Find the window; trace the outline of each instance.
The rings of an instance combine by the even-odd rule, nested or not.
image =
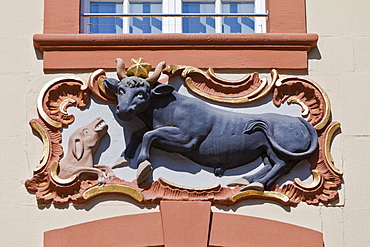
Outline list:
[[[265,0],[213,0],[200,1],[178,0],[149,1],[139,0],[125,0],[118,2],[108,2],[109,0],[82,0],[81,33],[262,33],[266,32],[266,27]]]
[[[154,16],[162,19],[162,33],[135,33],[129,36],[129,21],[132,16],[113,16],[117,13],[112,13],[113,17],[122,17],[122,33],[112,33],[85,34],[91,17],[97,17],[83,15],[87,23],[81,21],[81,13],[90,13],[90,3],[85,0],[44,0],[44,29],[42,34],[35,34],[33,38],[35,48],[42,52],[44,71],[90,71],[100,68],[111,70],[115,68],[115,58],[120,57],[126,61],[136,58],[142,57],[152,65],[164,60],[169,64],[177,64],[190,65],[202,69],[214,68],[216,70],[252,70],[256,69],[307,70],[307,53],[317,44],[318,34],[306,33],[305,0],[266,0],[266,11],[259,11],[259,5],[264,4],[264,1],[254,0],[254,8],[256,13],[268,12],[268,17],[266,21],[266,33],[258,33],[258,15],[251,16],[255,22],[255,33],[218,33],[224,16],[208,16],[215,17],[215,33],[197,33],[189,35],[182,32],[182,18],[189,14],[182,13],[182,4],[189,1],[182,0],[162,0],[156,2],[162,4],[162,13],[157,15],[163,15],[167,13],[181,13],[182,17],[175,14],[170,17]],[[121,8],[129,11],[130,4],[148,2],[148,0],[141,0],[129,1],[115,0],[123,4]],[[210,2],[215,4],[215,11],[222,9],[222,4],[228,1],[208,0],[203,2]],[[114,2],[114,0],[96,0],[96,2]],[[232,0],[228,2],[249,2],[246,0]],[[150,13],[140,17],[152,17]],[[203,13],[196,17],[205,17]],[[218,15],[210,13],[206,15]]]
[[[88,27],[87,29],[89,33],[120,33],[122,32],[123,24],[121,18],[109,17],[91,17],[90,19],[90,23],[86,24],[89,26]],[[122,8],[122,3],[108,2],[91,2],[90,5],[90,12],[93,13],[115,13],[119,12]]]

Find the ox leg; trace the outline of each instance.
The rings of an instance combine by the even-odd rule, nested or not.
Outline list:
[[[132,159],[134,158],[136,151],[142,140],[143,135],[149,130],[147,127],[145,127],[141,129],[136,131],[131,134],[129,142],[126,147],[126,148],[122,153],[120,157],[113,163],[112,168],[118,168],[124,166],[129,165]]]
[[[229,187],[240,186],[245,186],[245,187],[241,189],[241,191],[255,189],[260,190],[264,190],[263,185],[262,185],[258,183],[253,183],[257,181],[256,180],[261,178],[265,176],[272,168],[272,164],[269,159],[267,155],[264,154],[262,157],[263,159],[264,167],[257,172],[253,174],[244,176],[242,178],[238,179],[235,180],[228,184]]]
[[[269,188],[275,184],[278,179],[285,175],[289,173],[294,165],[293,163],[289,162],[287,163],[286,163],[284,167],[280,167],[280,169],[275,169],[277,170],[275,176],[272,177],[267,180],[266,183],[265,187],[268,188]]]
[[[152,170],[151,165],[149,161],[149,154],[153,141],[157,141],[161,144],[170,146],[174,148],[180,148],[184,150],[191,150],[196,144],[196,140],[183,133],[179,128],[175,127],[162,127],[145,133],[142,139],[142,145],[141,150],[139,154],[137,164],[138,162],[138,169],[137,178],[138,184],[145,181],[150,175]]]
[[[149,160],[149,152],[152,145],[153,141],[157,141],[161,145],[170,146],[172,149],[184,151],[191,150],[197,143],[196,139],[191,137],[176,127],[163,127],[146,132],[143,137],[142,141],[142,145],[140,153],[138,157],[138,164],[146,160]]]
[[[253,182],[260,178],[265,176],[272,168],[272,164],[269,159],[267,155],[264,154],[262,158],[263,158],[264,167],[255,173],[250,175],[243,176],[243,178],[247,179],[249,182]]]
[[[283,160],[278,158],[274,155],[275,156],[273,160],[275,161],[273,167],[264,177],[260,178],[255,181],[263,184],[265,188],[266,189],[270,188],[273,184],[275,184],[278,179],[283,176],[289,173],[292,167],[293,166],[291,162],[287,162]]]
[[[130,135],[130,140],[124,152],[123,153],[124,157],[130,159],[134,158],[136,151],[138,147],[142,141],[142,139],[145,133],[149,131],[150,130],[146,127],[143,128],[132,133],[131,137]]]

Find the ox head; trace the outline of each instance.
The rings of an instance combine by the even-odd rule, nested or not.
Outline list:
[[[157,82],[160,76],[162,71],[165,67],[165,61],[158,64],[153,74],[149,78],[145,79],[134,76],[127,77],[123,62],[121,59],[117,59],[117,73],[119,80],[112,78],[105,79],[104,83],[107,89],[116,94],[118,103],[116,109],[116,113],[119,118],[125,121],[131,120],[134,116],[143,112],[149,108],[153,97],[161,97],[170,94],[175,89],[171,86],[166,84],[161,84]]]

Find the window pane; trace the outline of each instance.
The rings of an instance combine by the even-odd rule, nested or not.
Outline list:
[[[162,31],[162,18],[154,17],[131,17],[130,20],[130,33],[161,33]],[[162,13],[162,4],[157,2],[153,3],[147,2],[131,2],[130,5],[130,13]]]
[[[254,19],[253,17],[223,17],[222,26],[222,32],[225,33],[253,33],[255,32],[255,28]],[[222,5],[222,9],[223,13],[254,13],[254,2],[223,2]]]
[[[182,26],[183,33],[215,33],[215,18],[211,17],[182,17]],[[215,13],[215,4],[211,2],[182,2],[182,13]]]
[[[123,26],[122,18],[118,17],[90,17],[90,33],[121,33],[122,31],[122,24]],[[93,13],[118,13],[122,12],[122,6],[123,8],[122,2],[91,2],[90,5],[90,12]]]

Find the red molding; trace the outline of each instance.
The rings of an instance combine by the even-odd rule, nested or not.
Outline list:
[[[115,69],[115,58],[120,57],[127,61],[133,58],[144,57],[146,61],[152,64],[156,64],[161,61],[165,61],[169,64],[175,64],[190,65],[204,69],[210,68],[219,69],[285,69],[302,70],[307,69],[307,52],[316,46],[318,38],[317,34],[298,33],[270,34],[129,34],[53,34],[34,34],[34,46],[44,52],[44,70],[90,70],[98,68],[109,69]]]
[[[38,34],[34,35],[34,39],[35,47],[42,51],[53,50],[94,50],[98,49],[111,50],[137,50],[166,49],[174,50],[177,49],[217,49],[224,48],[257,49],[261,50],[268,49],[278,49],[285,50],[287,49],[308,51],[316,45],[318,38],[318,34],[296,33],[288,33],[282,34],[270,33],[264,34]]]
[[[79,24],[80,0],[65,0],[61,1],[49,0],[44,0],[44,34],[38,34],[34,36],[34,46],[44,52],[44,70],[94,70],[100,68],[111,69],[115,67],[115,58],[120,57],[127,61],[133,58],[143,57],[148,63],[155,64],[164,59],[169,64],[191,65],[200,68],[228,69],[262,69],[307,70],[307,52],[315,46],[318,38],[317,34],[306,34],[305,0],[265,0],[269,16],[267,23],[267,34],[128,34],[109,34],[95,35],[79,34]]]

